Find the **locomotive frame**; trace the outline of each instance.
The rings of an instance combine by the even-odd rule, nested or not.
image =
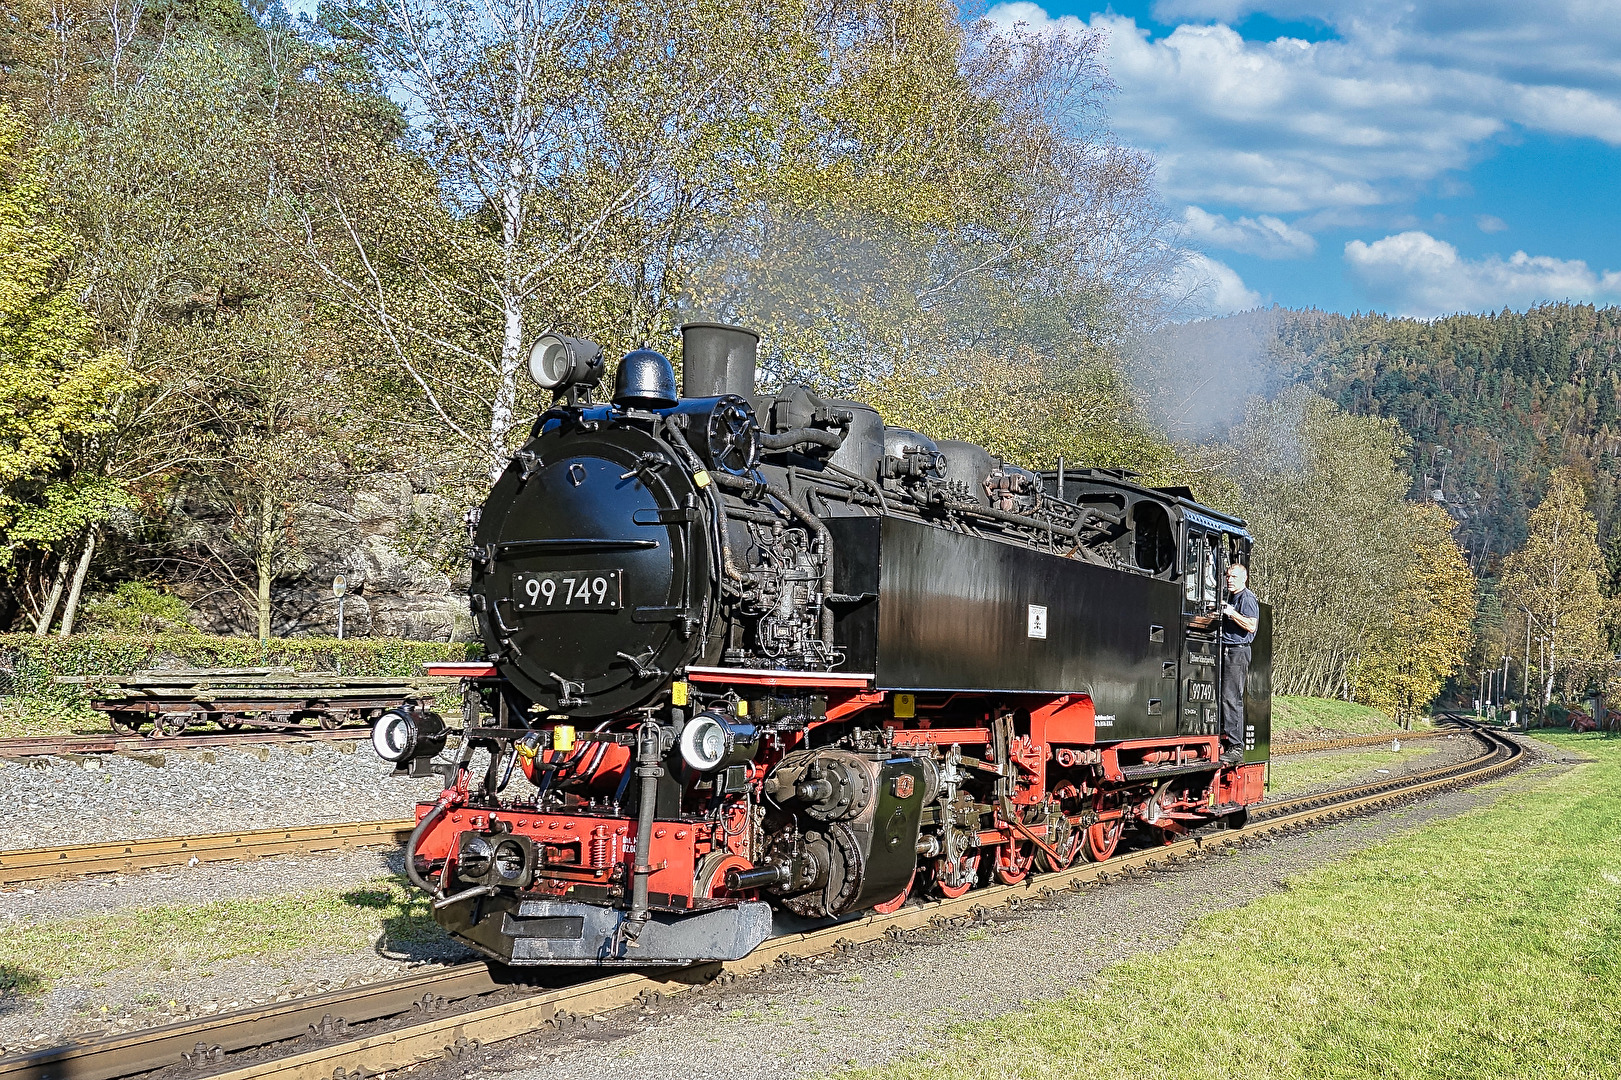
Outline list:
[[[465,678],[456,758],[432,765],[451,731],[424,708],[402,708],[379,722],[373,737],[384,757],[446,779],[440,799],[420,805],[406,865],[448,931],[497,961],[516,964],[657,965],[740,958],[771,934],[774,914],[817,920],[897,907],[920,891],[957,897],[986,879],[1015,883],[1082,858],[1107,860],[1128,828],[1165,843],[1208,823],[1238,819],[1263,796],[1270,737],[1270,611],[1263,605],[1247,690],[1241,761],[1223,761],[1216,701],[1223,660],[1213,616],[1226,563],[1249,558],[1243,522],[1195,503],[1185,489],[1149,489],[1124,472],[1059,467],[1038,476],[977,448],[883,425],[868,405],[822,399],[799,386],[753,401],[753,335],[736,328],[697,324],[683,328],[687,384],[678,396],[668,360],[642,349],[621,363],[612,406],[591,404],[592,345],[554,336],[537,345],[537,382],[559,369],[558,404],[542,416],[474,521],[472,605],[491,655],[488,664],[430,665],[430,673]],[[507,796],[516,769],[530,786]]]

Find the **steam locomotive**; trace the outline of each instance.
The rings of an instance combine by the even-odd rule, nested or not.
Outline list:
[[[1058,467],[1038,474],[978,447],[884,424],[873,407],[794,386],[756,397],[756,335],[737,326],[683,326],[683,387],[665,356],[644,347],[621,360],[608,404],[592,399],[606,367],[591,342],[548,333],[529,354],[530,375],[555,398],[470,521],[473,608],[488,662],[430,667],[464,677],[463,714],[454,726],[419,704],[391,711],[373,729],[378,753],[416,775],[443,775],[443,795],[419,806],[406,869],[451,935],[501,963],[648,966],[740,958],[769,937],[775,910],[815,920],[896,908],[913,895],[959,896],[978,885],[1111,857],[1126,830],[1163,843],[1205,824],[1238,818],[1263,796],[1270,727],[1270,611],[1263,606],[1248,682],[1242,760],[1222,759],[1217,699],[1223,657],[1212,625],[1227,564],[1248,561],[1251,540],[1241,521],[1197,504],[1185,488],[1149,489],[1122,471]]]

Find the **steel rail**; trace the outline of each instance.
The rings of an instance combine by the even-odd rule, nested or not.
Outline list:
[[[187,735],[32,736],[0,739],[0,757],[12,758],[115,753],[128,751],[161,752],[166,749],[206,749],[247,745],[354,740],[368,738],[369,725],[353,725],[335,729],[311,728],[285,731],[262,731],[244,730],[240,732]]]
[[[188,864],[251,859],[284,854],[308,854],[358,848],[400,841],[411,832],[412,820],[381,822],[346,822],[340,824],[163,837],[148,839],[8,850],[0,850],[0,885],[78,877]],[[1273,755],[1335,749],[1350,745],[1381,744],[1388,740],[1373,736],[1273,749]],[[1408,738],[1431,738],[1448,732],[1420,732]]]
[[[1025,883],[974,889],[960,898],[911,904],[889,915],[870,914],[800,934],[773,938],[741,961],[700,965],[672,973],[622,973],[433,1016],[454,1000],[481,997],[502,989],[481,962],[362,987],[0,1060],[0,1080],[117,1080],[186,1060],[211,1080],[328,1080],[335,1075],[367,1075],[455,1057],[467,1049],[570,1023],[580,1014],[609,1011],[709,984],[718,976],[754,973],[777,964],[891,936],[1000,907],[1160,867],[1255,838],[1292,830],[1501,775],[1521,764],[1526,750],[1520,744],[1492,730],[1466,723],[1465,729],[1488,749],[1475,759],[1383,781],[1258,807],[1247,825],[1029,878]],[[230,1059],[231,1054],[307,1035],[331,1035],[332,1041],[269,1060]],[[361,1022],[399,1016],[417,1006],[419,1017],[345,1038],[344,1029]]]
[[[1393,731],[1386,735],[1352,736],[1335,739],[1280,743],[1274,742],[1270,750],[1272,757],[1340,749],[1359,746],[1382,745],[1397,741],[1408,741],[1433,738],[1456,733],[1455,731],[1436,730],[1423,732]]]
[[[409,819],[377,822],[351,822],[49,847],[0,850],[0,885],[171,866],[227,861],[245,861],[274,855],[319,853],[403,842],[415,824]]]

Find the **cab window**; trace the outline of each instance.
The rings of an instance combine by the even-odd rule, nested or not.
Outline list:
[[[1185,598],[1188,602],[1196,604],[1214,597],[1216,588],[1214,552],[1207,534],[1189,530],[1184,573]]]

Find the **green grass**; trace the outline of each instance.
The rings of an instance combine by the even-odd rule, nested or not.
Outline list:
[[[116,970],[145,969],[175,973],[174,978],[206,972],[210,964],[256,958],[280,959],[294,955],[329,955],[367,950],[382,937],[393,948],[441,940],[443,935],[433,920],[426,898],[391,879],[380,879],[349,888],[270,897],[223,900],[195,906],[172,905],[121,909],[107,913],[10,928],[0,939],[0,999],[43,992],[63,977],[93,979]]]
[[[1371,734],[1398,730],[1396,723],[1387,715],[1370,707],[1342,700],[1305,697],[1279,696],[1273,698],[1272,733],[1304,736],[1324,732],[1351,734]]]
[[[1393,752],[1387,748],[1357,752],[1334,752],[1330,754],[1274,757],[1271,764],[1270,791],[1278,793],[1292,792],[1328,784],[1349,783],[1355,778],[1382,768],[1394,768],[1416,756],[1432,752],[1434,748],[1421,743],[1403,743],[1400,752]]]
[[[1091,985],[1019,1014],[961,1028],[947,1048],[848,1076],[893,1079],[930,1077],[1326,1080],[1363,1077],[1464,1080],[1621,1077],[1621,1027],[1615,1012],[1621,961],[1621,739],[1563,734],[1548,739],[1598,761],[1505,796],[1495,804],[1391,839],[1345,861],[1290,880],[1285,891],[1199,921],[1175,948],[1107,968]]]

